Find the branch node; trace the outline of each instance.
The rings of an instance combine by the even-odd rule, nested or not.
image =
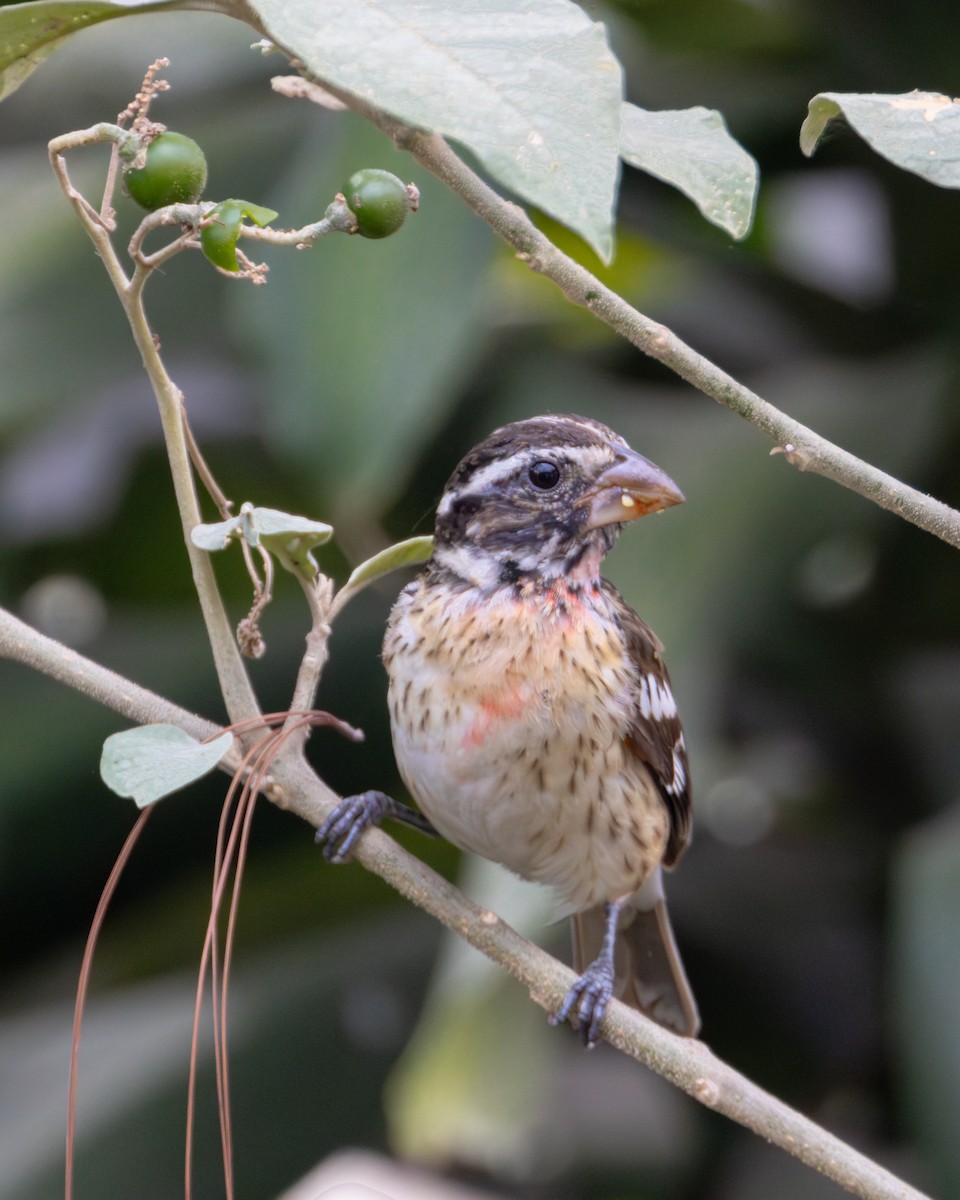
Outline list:
[[[704,1077],[698,1077],[694,1082],[692,1090],[694,1097],[706,1107],[715,1108],[720,1099],[720,1089],[717,1083]]]
[[[802,471],[808,470],[813,461],[813,454],[809,451],[790,442],[781,445],[777,445],[770,450],[770,456],[784,455],[789,463]]]
[[[665,355],[670,348],[671,340],[672,336],[669,330],[663,325],[655,324],[652,328],[651,334],[649,338],[649,347],[651,352],[658,357]]]

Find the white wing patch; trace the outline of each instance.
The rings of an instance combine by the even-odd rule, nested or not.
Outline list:
[[[674,746],[672,756],[673,776],[671,780],[665,787],[668,793],[675,796],[681,796],[686,789],[687,783],[686,769],[684,765],[683,756],[684,742],[682,734]]]
[[[678,709],[673,695],[668,683],[651,673],[641,679],[639,701],[641,714],[648,719],[658,720],[676,717]]]

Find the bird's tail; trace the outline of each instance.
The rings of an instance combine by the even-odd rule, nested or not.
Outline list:
[[[695,1037],[700,1027],[699,1012],[676,945],[664,898],[660,893],[648,909],[625,905],[620,915],[615,950],[615,972],[614,997],[639,1010],[657,1022],[685,1036]],[[604,936],[605,918],[602,905],[572,916],[574,970],[580,973],[599,956]]]

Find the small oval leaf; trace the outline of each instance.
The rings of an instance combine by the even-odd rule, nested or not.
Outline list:
[[[313,536],[313,545],[321,545],[333,536],[333,527],[326,523],[266,507],[258,507],[252,509],[252,517],[254,526],[262,537],[266,538],[279,536],[298,535]]]
[[[805,155],[812,156],[829,122],[841,116],[880,155],[896,165],[942,187],[960,188],[960,101],[938,93],[914,91],[904,94],[820,93],[809,102],[808,113],[800,131],[800,146]]]
[[[191,531],[191,540],[198,548],[211,552],[225,549],[229,544],[233,533],[240,526],[240,517],[233,517],[221,522],[197,525]]]
[[[101,778],[119,796],[134,799],[139,808],[143,808],[165,796],[181,789],[214,769],[232,746],[234,736],[225,732],[211,741],[201,743],[178,727],[167,724],[155,724],[135,728],[111,735],[104,742],[100,766]]]
[[[342,590],[358,591],[380,577],[392,571],[405,566],[414,565],[427,561],[433,550],[434,540],[432,536],[422,536],[408,539],[390,546],[357,566],[346,581]]]
[[[236,248],[242,225],[245,218],[262,227],[275,219],[279,215],[276,211],[244,200],[231,199],[220,202],[205,218],[210,224],[205,224],[199,233],[202,251],[209,261],[221,269],[233,273],[239,272]]]
[[[243,217],[243,210],[236,201],[225,201],[219,205],[204,219],[210,222],[202,227],[200,233],[200,243],[203,254],[211,263],[222,270],[234,273],[240,271],[236,253],[236,245]]]
[[[279,213],[275,210],[246,201],[238,200],[233,202],[240,205],[243,215],[255,224],[261,227],[269,224],[278,217]]]
[[[253,523],[266,549],[271,552],[286,570],[311,582],[316,576],[318,567],[311,551],[330,540],[334,530],[329,524],[271,509],[257,507],[251,513]]]
[[[622,108],[620,152],[626,162],[676,187],[695,203],[705,218],[737,239],[744,238],[751,228],[758,184],[758,169],[755,159],[728,133],[723,117],[719,112],[701,107],[687,109],[649,112],[626,102]]]

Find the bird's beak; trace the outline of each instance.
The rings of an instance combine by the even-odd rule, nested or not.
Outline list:
[[[659,467],[634,451],[617,447],[617,462],[599,476],[595,487],[585,501],[589,506],[588,528],[596,528],[608,524],[626,522],[683,502],[685,498],[675,483]]]

